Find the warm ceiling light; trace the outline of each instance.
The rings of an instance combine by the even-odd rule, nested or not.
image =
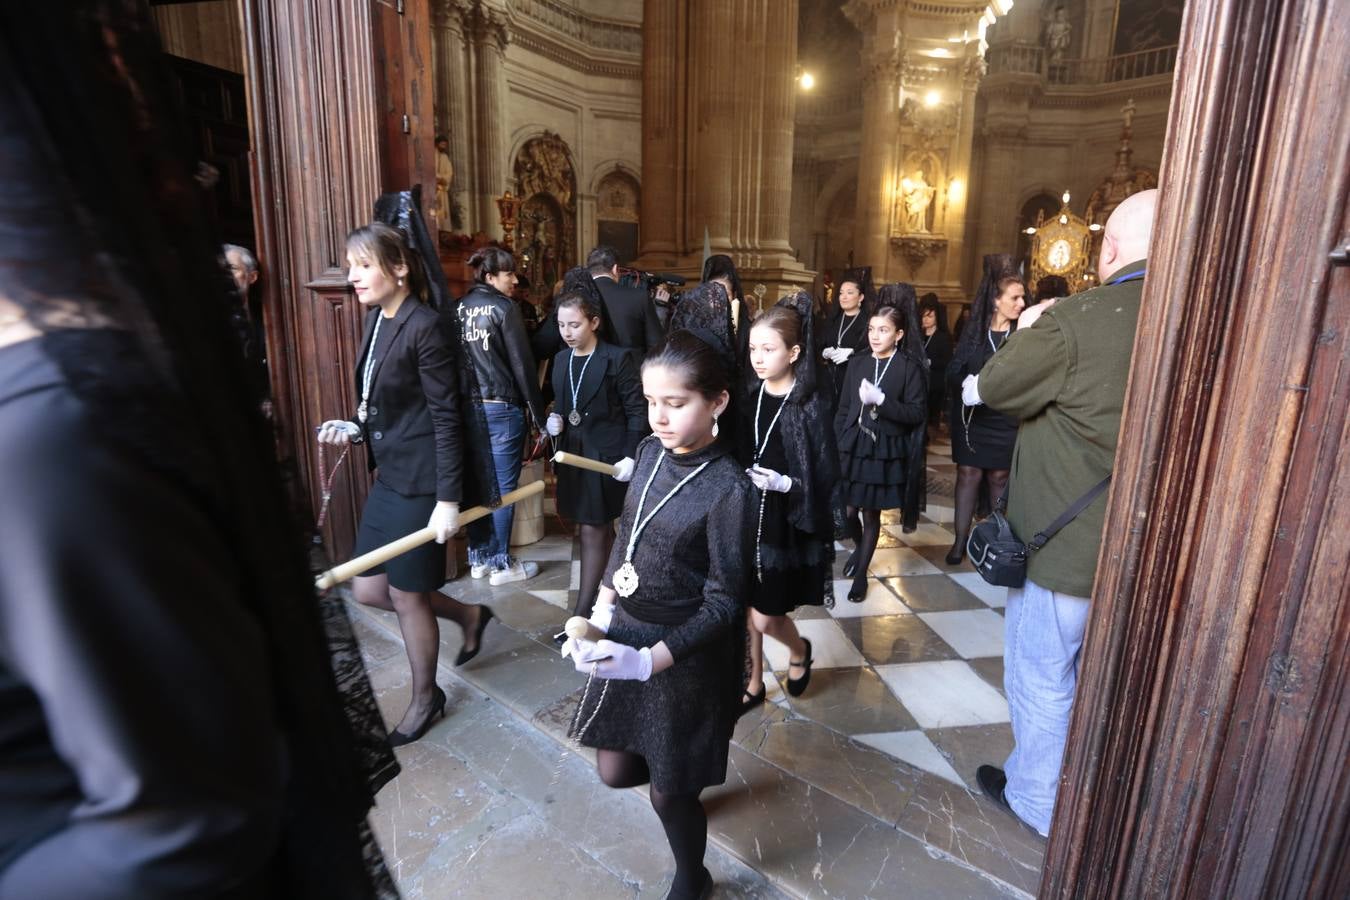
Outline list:
[[[799,84],[802,89],[808,91],[814,87],[815,81],[814,76],[809,72],[803,72],[799,78]]]
[[[1089,231],[1096,232],[1102,230],[1102,225],[1098,223],[1092,223],[1089,227]]]
[[[1064,225],[1068,225],[1068,217],[1065,215],[1060,215],[1059,220],[1060,224]]]
[[[1037,233],[1037,229],[1034,227],[1029,227],[1024,229],[1024,233],[1028,235],[1033,235]]]
[[[941,95],[939,91],[934,90],[927,93],[924,98],[924,104],[928,107],[934,107],[941,102]]]
[[[936,58],[952,58],[952,53],[945,48],[936,48],[928,51],[928,56]]]

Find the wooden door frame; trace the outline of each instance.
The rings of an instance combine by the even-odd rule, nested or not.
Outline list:
[[[1350,118],[1341,113],[1350,66],[1336,48],[1350,45],[1350,28],[1328,0],[1188,0],[1170,114],[1159,205],[1080,680],[1041,887],[1041,897],[1329,896],[1350,894],[1350,863],[1343,851],[1350,820],[1350,600],[1345,577],[1350,560],[1350,468],[1338,460],[1350,416],[1350,270],[1330,266],[1328,251],[1347,239],[1346,199],[1350,186]]]

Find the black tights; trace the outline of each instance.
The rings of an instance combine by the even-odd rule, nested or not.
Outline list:
[[[575,614],[587,619],[591,615],[598,593],[601,580],[611,552],[615,537],[612,524],[601,525],[580,524],[579,529],[581,543],[580,576]]]
[[[850,592],[850,597],[861,597],[865,595],[867,585],[868,569],[879,539],[881,516],[881,510],[861,509],[849,506],[847,510],[849,525],[855,544],[855,569],[852,586]],[[861,513],[861,527],[857,522]]]
[[[668,794],[649,787],[650,802],[661,821],[676,863],[676,875],[668,896],[696,898],[703,887],[703,867],[707,838],[707,815],[697,793]],[[635,787],[650,782],[650,773],[644,758],[634,753],[600,749],[597,753],[597,768],[602,781],[610,787],[619,788]]]
[[[988,485],[990,505],[996,503],[1006,489],[1009,472],[1005,469],[983,469],[973,466],[959,465],[955,490],[955,514],[954,523],[955,541],[953,547],[953,554],[959,549],[963,552],[976,510],[982,481]]]

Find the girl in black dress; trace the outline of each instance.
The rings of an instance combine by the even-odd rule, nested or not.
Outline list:
[[[952,341],[948,329],[945,312],[936,293],[929,293],[924,295],[919,304],[923,349],[928,363],[929,377],[928,408],[928,425],[935,427],[940,425],[945,396],[945,374],[952,356]]]
[[[603,311],[597,299],[577,291],[560,295],[555,310],[560,335],[569,349],[558,352],[553,361],[554,412],[547,418],[547,431],[556,438],[558,450],[618,465],[620,472],[612,477],[566,465],[556,467],[558,514],[579,526],[581,542],[580,581],[575,615],[590,617],[601,578],[614,542],[613,522],[622,512],[627,480],[631,479],[637,445],[645,429],[646,414],[637,370],[628,352],[599,339]]]
[[[610,787],[625,788],[650,782],[649,798],[662,823],[677,864],[669,899],[706,896],[712,880],[703,864],[708,822],[698,794],[702,789],[725,781],[729,745],[743,683],[744,598],[751,564],[747,521],[752,512],[752,487],[730,450],[731,441],[717,440],[718,418],[728,406],[731,369],[731,341],[727,303],[720,285],[702,285],[676,307],[673,331],[641,367],[652,435],[640,443],[619,533],[590,622],[608,635],[598,642],[570,639],[563,654],[573,656],[578,670],[591,675],[572,724],[580,743],[597,749],[598,775]]]
[[[946,374],[949,395],[953,461],[958,465],[955,493],[954,542],[945,560],[952,566],[961,562],[983,483],[987,490],[986,504],[996,501],[1005,492],[1018,426],[1017,420],[982,405],[965,406],[961,398],[963,381],[979,374],[985,364],[1016,328],[1017,319],[1024,307],[1025,285],[1013,269],[1011,256],[990,254],[984,258],[985,272],[969,318]]]
[[[871,354],[853,358],[847,369],[843,394],[835,419],[835,432],[840,454],[843,494],[850,526],[856,530],[861,514],[861,531],[854,531],[855,549],[845,567],[845,576],[854,578],[847,599],[859,603],[865,598],[869,565],[879,539],[881,510],[902,507],[908,528],[912,529],[922,502],[924,476],[923,440],[926,417],[927,372],[918,335],[912,285],[902,284],[885,286],[867,325]]]
[[[868,350],[867,330],[871,296],[871,284],[865,270],[848,272],[840,282],[835,303],[825,318],[820,337],[821,348],[820,355],[824,362],[824,373],[832,413],[837,407],[843,390],[844,378],[850,358],[864,353]]]
[[[741,461],[758,492],[756,516],[750,521],[756,537],[750,593],[749,633],[751,668],[741,707],[746,711],[765,702],[762,641],[766,633],[790,649],[787,693],[800,697],[809,683],[812,662],[810,641],[800,635],[789,613],[800,605],[823,605],[832,600],[832,573],[834,554],[831,496],[838,479],[838,458],[830,426],[830,401],[816,389],[810,296],[800,292],[763,313],[749,329],[748,360],[754,376],[752,393],[742,401]]]
[[[370,310],[357,368],[358,406],[354,420],[331,420],[320,426],[319,441],[334,445],[365,440],[376,479],[364,507],[353,555],[360,555],[426,526],[437,530],[437,538],[353,579],[353,594],[358,602],[397,613],[412,673],[411,699],[397,729],[390,733],[390,744],[396,746],[418,740],[444,711],[447,695],[434,683],[440,642],[437,616],[454,620],[465,632],[464,648],[455,664],[462,664],[477,654],[484,628],[493,616],[490,608],[464,604],[437,591],[446,581],[444,542],[456,532],[462,486],[461,425],[454,354],[435,312],[420,301],[427,288],[421,260],[399,230],[381,223],[354,230],[347,238],[348,277],[361,304]]]

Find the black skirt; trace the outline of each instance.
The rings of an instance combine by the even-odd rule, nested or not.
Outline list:
[[[436,502],[433,494],[408,496],[399,494],[377,478],[363,510],[353,555],[358,556],[427,526]],[[362,574],[367,575],[387,574],[390,587],[407,592],[425,592],[439,589],[446,581],[446,547],[433,541],[396,557]]]
[[[562,518],[575,524],[598,525],[610,524],[622,514],[628,485],[610,476],[568,465],[557,465],[555,469],[557,488],[557,510]],[[560,450],[583,456],[589,455],[579,438],[565,430],[557,442]],[[602,453],[597,456],[601,461],[612,463],[623,457]]]
[[[847,505],[861,509],[883,510],[899,508],[903,502],[906,473],[904,436],[892,435],[879,430],[874,431],[875,438],[856,425],[850,425],[838,439],[841,465],[841,481],[843,500]]]
[[[591,748],[630,752],[643,757],[649,769],[652,788],[667,793],[693,793],[725,781],[729,747],[743,682],[740,643],[730,631],[647,681],[593,679],[585,705],[577,719],[579,729],[594,713],[594,719],[579,737],[580,743]],[[638,648],[656,645],[674,627],[641,621],[631,616],[618,606],[608,633],[609,639]]]
[[[982,405],[971,408],[965,407],[957,395],[951,405],[950,425],[953,461],[957,464],[993,470],[1010,469],[1018,428],[1018,421]]]

